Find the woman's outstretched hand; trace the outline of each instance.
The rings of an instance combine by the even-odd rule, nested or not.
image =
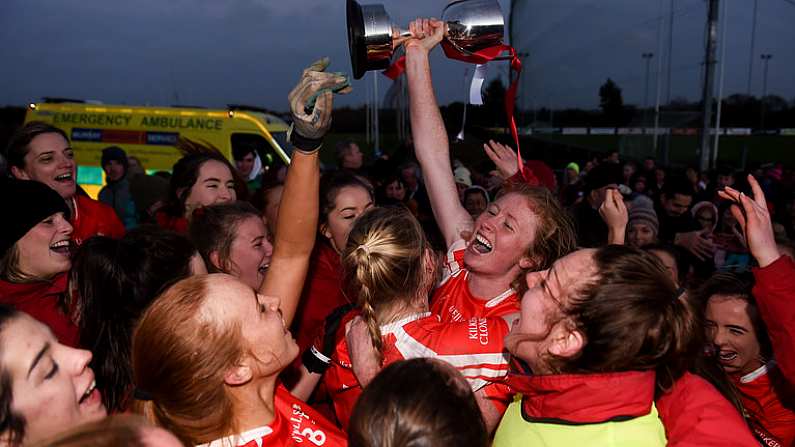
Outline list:
[[[731,206],[731,212],[740,225],[747,245],[751,253],[757,261],[760,267],[765,267],[775,261],[781,256],[776,243],[771,219],[764,194],[759,184],[752,175],[748,175],[748,181],[752,189],[753,198],[730,187],[726,187],[723,191],[719,191],[719,197],[734,202]]]

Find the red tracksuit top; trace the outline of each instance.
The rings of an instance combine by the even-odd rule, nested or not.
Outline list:
[[[0,303],[8,305],[27,314],[48,326],[60,343],[72,347],[78,347],[79,343],[78,329],[59,303],[60,298],[67,290],[67,284],[68,272],[59,274],[50,281],[43,281],[19,284],[0,280]]]
[[[788,256],[784,255],[766,267],[752,269],[756,281],[752,293],[756,300],[761,316],[765,322],[778,366],[785,379],[791,384],[795,386],[795,262]]]
[[[105,236],[117,239],[123,237],[125,233],[125,229],[113,208],[83,195],[76,195],[73,199],[74,212],[71,217],[70,222],[74,229],[72,236],[72,240],[79,246],[87,239],[94,236]]]
[[[763,439],[770,435],[783,446],[790,446],[795,444],[795,410],[792,387],[784,380],[774,361],[772,361],[753,372],[743,376],[732,376],[732,380],[739,391],[744,408],[751,418],[752,423],[760,425],[757,429],[758,435]]]

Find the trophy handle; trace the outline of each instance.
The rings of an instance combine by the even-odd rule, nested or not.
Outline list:
[[[392,37],[393,49],[397,49],[399,47],[408,40],[413,37],[413,34],[408,30],[396,27],[393,27],[392,33],[393,35]]]

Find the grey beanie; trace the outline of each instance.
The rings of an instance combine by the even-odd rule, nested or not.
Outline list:
[[[648,225],[656,236],[659,231],[659,221],[656,212],[651,208],[634,206],[630,209],[628,215],[628,226],[630,226],[634,223],[644,223]]]

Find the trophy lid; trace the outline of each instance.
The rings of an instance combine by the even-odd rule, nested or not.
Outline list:
[[[388,14],[382,4],[361,5],[354,0],[347,0],[347,20],[349,49],[354,79],[360,79],[366,71],[388,68],[393,52],[393,28]]]
[[[354,79],[360,79],[366,71],[365,67],[367,58],[367,50],[365,40],[364,20],[363,19],[362,9],[358,2],[354,0],[347,0],[347,22],[349,51]]]

